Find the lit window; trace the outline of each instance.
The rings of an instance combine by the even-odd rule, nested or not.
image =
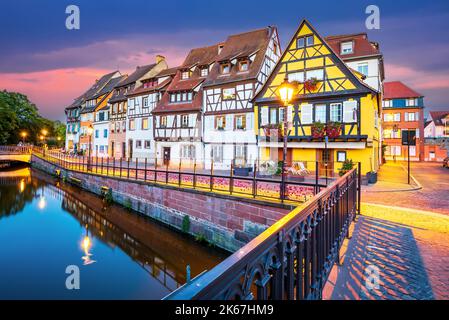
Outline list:
[[[231,100],[235,99],[235,88],[226,88],[225,90],[224,88],[222,92],[223,96],[223,100]]]
[[[246,124],[246,116],[244,115],[236,115],[235,120],[235,129],[240,130],[245,130]]]
[[[225,117],[223,116],[216,116],[215,121],[215,129],[218,130],[224,130],[225,128]]]
[[[242,61],[240,61],[239,64],[239,71],[243,72],[248,71],[249,67],[249,62],[246,60]]]
[[[351,41],[347,42],[342,42],[341,45],[341,54],[349,54],[353,53],[353,42]]]
[[[191,78],[190,77],[190,71],[184,71],[181,73],[181,77],[183,80]]]
[[[166,128],[167,126],[167,117],[165,116],[161,116],[160,119],[160,127],[162,128]]]
[[[143,130],[147,130],[148,128],[148,118],[142,118],[142,128]]]
[[[229,74],[230,72],[230,64],[228,63],[223,63],[225,64],[221,64],[221,73],[224,74]]]
[[[394,120],[394,115],[390,113],[385,113],[384,116],[384,122],[393,122]]]
[[[202,68],[200,74],[201,72],[201,76],[204,77],[206,77],[208,74],[208,70],[209,72],[208,68]]]
[[[135,123],[134,119],[130,119],[129,122],[129,130],[135,130]]]

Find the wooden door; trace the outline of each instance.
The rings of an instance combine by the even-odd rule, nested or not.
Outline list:
[[[165,165],[169,165],[170,159],[171,148],[169,147],[164,147],[163,150],[163,164]]]
[[[333,176],[334,166],[334,161],[333,157],[334,151],[333,149],[318,149],[317,152],[317,158],[319,169],[319,175],[322,176],[332,177]]]
[[[292,149],[287,149],[286,160],[286,165],[287,167],[292,165]],[[283,148],[278,148],[278,161],[282,161],[283,159]]]

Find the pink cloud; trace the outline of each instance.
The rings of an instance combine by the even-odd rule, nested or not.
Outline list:
[[[412,87],[418,90],[421,89],[438,89],[449,88],[449,74],[445,70],[439,71],[434,70],[426,72],[426,71],[414,69],[413,67],[396,64],[387,64],[385,65],[387,80],[389,81],[394,80],[398,80],[403,81]]]
[[[10,91],[16,91],[26,94],[32,102],[36,104],[43,115],[54,119],[64,119],[64,108],[68,105],[78,96],[89,87],[102,75],[110,71],[105,69],[83,68],[77,68],[75,69],[61,69],[46,71],[27,73],[6,73],[0,74],[0,88]]]

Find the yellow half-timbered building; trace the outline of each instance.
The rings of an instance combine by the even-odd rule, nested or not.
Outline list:
[[[380,133],[380,93],[363,82],[363,75],[349,68],[337,55],[307,20],[303,20],[267,81],[254,97],[255,129],[258,140],[260,160],[282,160],[283,145],[282,134],[285,115],[289,122],[286,164],[302,162],[311,170],[315,170],[316,161],[322,174],[326,167],[329,173],[338,172],[346,158],[361,163],[363,175],[371,171],[377,171],[379,165]],[[296,91],[288,107],[284,107],[278,96],[278,89],[285,79],[294,85]],[[272,133],[277,127],[279,135]]]

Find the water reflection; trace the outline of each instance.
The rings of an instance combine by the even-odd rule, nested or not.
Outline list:
[[[16,174],[0,172],[0,190],[1,200],[0,223],[0,242],[8,236],[2,231],[9,232],[9,238],[16,246],[14,253],[5,246],[0,245],[0,255],[12,265],[0,265],[0,284],[7,276],[12,290],[8,293],[7,288],[0,289],[0,298],[39,298],[43,297],[52,298],[144,298],[159,299],[186,282],[186,266],[190,265],[192,278],[206,269],[210,269],[225,258],[225,254],[204,246],[178,233],[118,206],[105,207],[101,199],[92,194],[82,191],[75,187],[57,181],[43,173],[22,167]],[[77,260],[82,267],[82,291],[75,293],[60,288],[59,277],[56,281],[54,272]],[[47,283],[38,292],[38,286],[33,281],[40,284],[42,274],[37,273],[28,286],[22,278],[24,276],[14,269],[26,256],[35,257],[45,275],[47,282],[55,281],[54,285]],[[13,215],[21,216],[20,220],[3,219]],[[48,248],[40,247],[40,243],[51,244]],[[67,215],[72,218],[67,222]],[[76,245],[76,250],[69,242]]]

